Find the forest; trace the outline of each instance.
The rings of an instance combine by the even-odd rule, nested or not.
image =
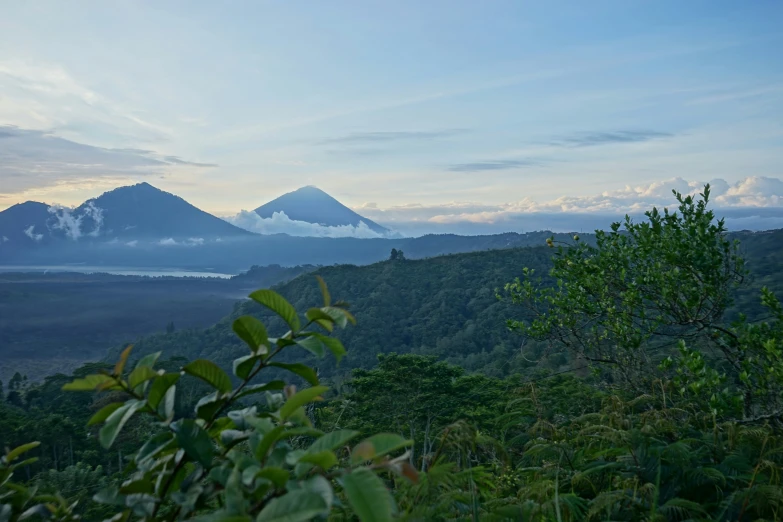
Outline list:
[[[201,520],[205,521],[408,520],[524,520],[547,521],[628,520],[782,520],[781,468],[783,461],[783,307],[780,303],[781,232],[730,235],[709,208],[709,188],[699,197],[677,195],[677,212],[650,210],[644,220],[619,222],[585,242],[580,236],[548,238],[544,246],[408,260],[403,255],[375,265],[324,267],[269,289],[256,290],[226,318],[211,328],[167,331],[112,350],[112,361],[85,364],[70,375],[55,374],[36,384],[18,372],[5,382],[0,405],[0,520]]]

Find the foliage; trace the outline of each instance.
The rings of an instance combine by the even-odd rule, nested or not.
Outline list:
[[[303,349],[322,357],[327,350],[339,358],[345,353],[341,343],[327,334],[355,321],[342,302],[333,303],[324,283],[320,281],[324,306],[307,310],[303,326],[294,307],[273,290],[253,292],[250,298],[277,314],[291,327],[281,337],[269,337],[263,323],[247,315],[234,321],[234,331],[246,344],[250,353],[234,361],[234,380],[214,363],[200,358],[183,366],[181,372],[167,372],[156,367],[159,354],[144,355],[133,365],[128,364],[132,347],[124,349],[113,369],[86,375],[62,386],[64,390],[114,395],[115,401],[107,403],[90,418],[88,425],[102,425],[97,436],[104,449],[113,446],[134,416],[143,414],[152,419],[154,428],[146,442],[132,454],[119,482],[94,495],[94,500],[117,513],[115,519],[174,520],[197,518],[244,520],[306,520],[327,515],[333,506],[348,507],[363,520],[389,520],[394,509],[392,498],[378,472],[397,473],[416,480],[405,454],[391,458],[409,443],[395,434],[378,434],[348,448],[359,433],[348,429],[326,433],[314,428],[307,411],[329,388],[319,385],[317,374],[305,365],[279,363],[274,358],[283,351]],[[0,490],[2,520],[22,520],[34,512],[59,520],[75,519],[75,503],[68,504],[62,496],[44,497],[36,494],[36,486],[29,488],[8,482]],[[183,375],[195,376],[212,390],[198,401],[191,416],[176,418],[176,388]],[[257,384],[255,377],[268,367],[280,367],[305,379],[311,386],[300,390],[279,380]],[[0,478],[10,478],[23,463],[13,464],[17,454],[39,444],[35,443],[7,453]],[[37,483],[58,484],[60,475],[42,475]],[[265,398],[264,404],[242,404],[261,395]]]

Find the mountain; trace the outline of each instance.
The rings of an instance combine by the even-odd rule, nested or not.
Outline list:
[[[147,183],[142,183],[131,186],[121,187],[105,193],[97,198],[89,200],[76,209],[72,214],[81,217],[82,233],[115,238],[205,238],[243,236],[250,236],[251,234],[195,207],[180,197],[158,189]]]
[[[358,214],[342,204],[334,198],[323,191],[313,186],[307,186],[283,195],[257,208],[255,212],[263,218],[271,218],[274,212],[283,212],[292,220],[300,221],[327,226],[343,226],[347,225],[358,226],[360,222],[364,222],[370,229],[380,234],[388,232],[386,228]]]
[[[24,203],[20,203],[0,212],[0,249],[4,246],[9,247],[32,244],[48,238],[47,222],[50,217],[48,210],[48,205],[39,202],[29,201]]]
[[[199,243],[209,239],[220,238],[253,237],[257,235],[228,223],[197,208],[178,196],[160,190],[147,183],[118,188],[91,199],[74,209],[34,202],[28,202],[16,205],[0,213],[0,246],[5,246],[3,254],[8,255],[9,251],[22,247],[24,251],[31,251],[27,247],[42,244],[48,247],[40,254],[50,256],[50,263],[57,263],[62,247],[74,251],[66,245],[78,240],[89,239],[91,243],[144,240]]]

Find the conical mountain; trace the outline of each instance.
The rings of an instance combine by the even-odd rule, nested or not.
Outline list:
[[[263,205],[254,211],[263,218],[270,218],[274,212],[283,212],[292,220],[300,221],[327,226],[343,226],[347,225],[358,226],[360,222],[364,222],[371,230],[381,234],[388,232],[386,228],[356,213],[325,192],[313,186],[307,186],[283,195]]]

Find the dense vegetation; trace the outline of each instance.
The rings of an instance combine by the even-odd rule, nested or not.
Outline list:
[[[296,302],[307,303],[305,321],[279,293],[267,290],[251,294],[252,303],[240,307],[232,321],[205,332],[214,338],[193,348],[194,354],[236,358],[225,371],[209,359],[159,361],[159,353],[123,349],[116,364],[83,367],[73,379],[58,375],[28,389],[18,377],[0,410],[0,442],[10,448],[0,464],[0,514],[5,521],[36,517],[130,520],[394,520],[778,520],[783,518],[783,488],[779,480],[783,457],[783,308],[769,289],[757,290],[751,320],[741,314],[749,302],[748,271],[775,260],[758,254],[771,246],[753,234],[754,244],[737,245],[707,207],[709,188],[701,199],[679,197],[678,213],[650,211],[645,222],[619,224],[586,245],[577,238],[555,249],[515,251],[518,279],[505,273],[497,252],[421,262],[396,260],[361,269],[370,282],[345,277],[340,289],[382,294],[362,303],[376,308],[364,318],[359,300],[353,305],[359,324],[366,320],[382,334],[359,334],[347,310],[336,285],[314,284],[315,296],[303,286]],[[437,337],[463,327],[472,301],[485,295],[451,290],[478,272],[490,274],[484,282],[502,276],[508,284],[488,287],[493,313],[528,340],[513,367],[479,366],[489,371],[475,374],[448,361],[468,362],[468,336],[437,353]],[[371,369],[366,360],[384,347],[383,334],[413,353],[384,353]],[[426,292],[438,295],[445,307],[418,308]],[[338,278],[356,268],[332,267],[318,273]],[[423,287],[427,268],[444,285]],[[318,361],[319,373],[300,362],[306,355]],[[264,305],[270,314],[248,315],[251,306]],[[282,292],[305,284],[297,279],[278,288]],[[350,376],[343,365],[359,351]],[[478,349],[504,342],[489,336]],[[331,377],[331,390],[321,385],[319,377]],[[431,314],[451,325],[440,330]],[[231,336],[245,344],[238,354]],[[24,453],[40,460],[18,462]],[[228,348],[208,353],[222,341]],[[387,307],[378,303],[398,295]],[[19,445],[38,438],[42,444]]]

